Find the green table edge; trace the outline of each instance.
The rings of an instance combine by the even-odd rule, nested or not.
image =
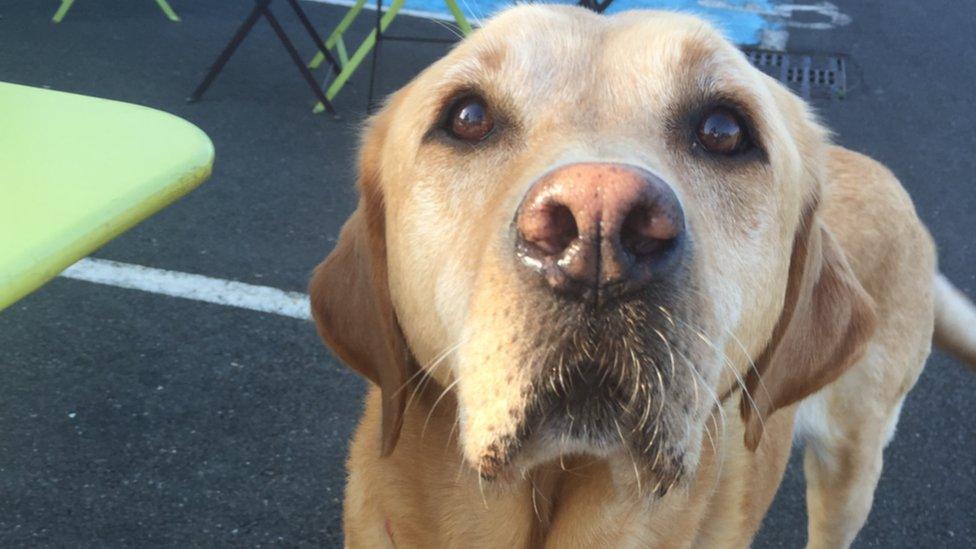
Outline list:
[[[196,188],[211,176],[215,154],[212,142],[203,131],[191,123],[180,118],[185,123],[199,133],[205,140],[209,148],[207,161],[186,171],[175,183],[150,194],[134,204],[126,213],[103,224],[95,230],[81,236],[63,248],[63,252],[37,261],[31,268],[32,275],[16,277],[4,291],[0,293],[0,312],[41,287],[77,261],[87,256],[120,235],[151,216]],[[178,118],[170,113],[163,113]]]

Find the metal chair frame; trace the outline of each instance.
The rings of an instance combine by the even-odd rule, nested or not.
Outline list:
[[[216,78],[247,35],[262,16],[266,19],[283,45],[302,76],[323,108],[335,117],[336,112],[330,100],[325,94],[308,68],[285,31],[270,9],[271,0],[255,0],[254,7],[227,44],[204,78],[190,96],[187,102],[195,102],[199,100]],[[338,77],[342,70],[296,0],[285,0],[295,14],[323,57],[331,66],[334,74]]]
[[[61,0],[61,4],[52,18],[52,23],[60,23],[72,6],[75,0]],[[168,19],[174,22],[180,22],[180,18],[171,7],[166,0],[155,0],[160,9],[161,9]]]

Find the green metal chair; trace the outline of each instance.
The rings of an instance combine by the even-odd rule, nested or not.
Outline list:
[[[52,19],[52,23],[60,23],[69,10],[72,6],[75,0],[61,0],[61,4]],[[161,9],[168,19],[174,22],[180,22],[180,18],[171,7],[166,0],[155,0],[160,9]]]
[[[363,9],[367,0],[357,0],[325,41],[325,46],[330,53],[335,48],[341,70],[330,83],[325,92],[326,99],[332,101],[369,53],[373,52],[368,101],[372,103],[373,85],[380,41],[447,42],[454,41],[426,38],[389,36],[383,34],[396,17],[405,4],[405,0],[393,0],[388,8],[384,11],[381,0],[376,0],[376,21],[373,29],[359,45],[350,58],[343,36]],[[456,23],[461,34],[467,37],[472,31],[472,27],[454,0],[444,0]],[[319,51],[309,63],[309,68],[314,70],[326,60],[325,53]],[[321,102],[316,105],[313,112],[320,113],[325,109],[325,105]]]
[[[331,102],[369,53],[373,52],[368,102],[371,106],[373,85],[380,41],[449,42],[455,41],[432,38],[388,36],[384,33],[403,7],[406,0],[392,0],[390,6],[384,10],[381,0],[376,0],[376,15],[374,28],[359,45],[353,54],[349,57],[344,35],[366,4],[367,0],[357,0],[324,42],[296,0],[285,0],[317,47],[317,53],[310,63],[305,63],[270,9],[271,0],[254,0],[254,7],[213,64],[204,78],[188,98],[188,102],[196,102],[201,98],[259,19],[263,17],[268,21],[284,46],[318,101],[313,112],[318,113],[325,111],[337,115]],[[465,37],[472,32],[472,28],[454,0],[443,0],[454,17],[460,33]],[[317,68],[326,61],[334,73],[332,79],[320,87],[310,69]]]

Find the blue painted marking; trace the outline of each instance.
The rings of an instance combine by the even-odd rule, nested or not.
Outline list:
[[[606,13],[614,13],[635,9],[657,9],[682,11],[698,15],[708,19],[726,34],[728,38],[738,44],[757,44],[760,40],[762,30],[776,28],[774,24],[765,20],[753,11],[772,11],[770,0],[726,0],[726,4],[735,7],[751,7],[750,11],[742,11],[733,9],[706,7],[699,4],[698,0],[614,0]],[[500,11],[515,4],[514,0],[457,0],[459,6],[470,20],[483,20]],[[404,9],[413,11],[426,12],[443,19],[453,19],[443,0],[406,0]],[[549,2],[575,4],[573,0],[546,0]]]

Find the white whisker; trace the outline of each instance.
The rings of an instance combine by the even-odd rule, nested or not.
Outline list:
[[[765,394],[767,401],[772,402],[772,398],[754,361],[739,338],[727,328],[723,327],[723,329],[736,344],[742,353],[742,355],[748,362],[750,369],[754,371],[759,382],[759,385]]]
[[[640,474],[636,461],[628,446],[618,421],[614,420],[615,425],[619,436],[620,436],[621,442],[631,461],[637,485],[637,490],[638,498],[642,498],[642,490]]]
[[[694,377],[701,380],[702,384],[715,406],[709,412],[710,417],[715,418],[714,410],[718,410],[721,421],[721,433],[719,438],[724,441],[726,436],[727,420],[723,406],[718,396],[708,385],[700,375],[689,359],[679,349],[677,351],[684,363]],[[724,464],[724,457],[718,454],[717,447],[713,441],[713,453],[718,464],[715,479],[712,486],[720,480]],[[708,430],[707,421],[704,429]],[[716,421],[716,428],[718,426]]]
[[[633,349],[629,349],[629,351],[635,371],[633,375],[634,379],[634,387],[631,395],[629,399],[629,403],[634,403],[640,386],[641,376],[641,367],[640,362],[636,355],[635,351]]]
[[[463,40],[465,37],[456,26],[444,21],[434,18],[427,18],[427,20],[440,26],[446,29],[454,36],[460,40]]]
[[[653,328],[653,330],[658,336],[665,344],[668,351],[669,356],[670,360],[670,374],[673,380],[675,373],[675,361],[673,352],[670,343],[660,330]]]
[[[531,496],[533,508],[536,517],[541,524],[542,520],[537,503],[536,496],[537,490],[533,480],[529,479],[530,486],[531,490]]]
[[[728,358],[724,351],[720,349],[705,336],[698,329],[683,321],[680,321],[694,331],[699,338],[717,353],[720,355],[723,366],[732,374],[736,382],[742,390],[750,405],[754,410],[761,425],[765,429],[764,419],[757,405],[740,374],[736,370],[734,366]]]
[[[424,386],[433,378],[433,373],[442,365],[447,363],[447,358],[461,347],[469,338],[465,336],[454,345],[447,348],[435,357],[427,366],[419,368],[417,373],[413,374],[398,391],[409,385],[412,380],[421,375],[421,381],[417,383],[408,400],[404,407],[404,410],[409,409],[417,395],[422,391]]]
[[[479,491],[483,501],[485,508],[488,509],[488,505],[483,483],[482,467],[480,463],[479,463],[477,472],[478,480]]]
[[[432,405],[426,417],[421,434],[421,439],[423,439],[429,422],[440,401],[461,381],[461,377],[458,377],[443,390]]]
[[[460,415],[455,413],[455,419],[453,423],[445,444],[445,451],[449,448],[453,437],[460,423]]]

